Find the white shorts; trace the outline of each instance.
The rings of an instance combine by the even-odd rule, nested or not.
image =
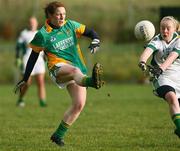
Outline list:
[[[168,72],[165,72],[161,75],[160,76],[156,82],[153,82],[154,88],[157,89],[157,88],[162,86],[165,85],[172,86],[170,87],[174,88],[178,99],[179,97],[180,99],[180,78],[179,74],[180,76],[180,71],[176,72],[173,72],[173,73],[166,71]]]
[[[31,73],[31,76],[39,74],[44,74],[45,72],[45,62],[42,54],[40,52],[40,54],[37,60],[33,69]],[[25,68],[29,57],[29,55],[25,55],[23,58],[23,65]],[[23,72],[24,75],[25,71],[25,69],[24,67],[22,72]]]
[[[49,70],[49,74],[52,80],[58,87],[62,89],[63,88],[64,88],[68,85],[72,83],[76,83],[75,82],[74,80],[69,81],[64,83],[57,81],[56,77],[58,72],[61,70],[60,68],[65,65],[68,65],[65,63],[57,63],[53,68],[50,72]]]

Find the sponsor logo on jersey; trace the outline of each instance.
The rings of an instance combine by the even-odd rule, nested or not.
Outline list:
[[[58,49],[59,50],[63,50],[68,48],[74,45],[73,37],[72,36],[70,37],[65,39],[57,42],[58,43],[53,44],[53,48],[57,50]]]

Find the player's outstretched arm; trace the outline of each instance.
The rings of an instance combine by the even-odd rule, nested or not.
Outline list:
[[[100,39],[98,34],[92,29],[90,29],[86,27],[84,32],[83,35],[92,39],[92,41],[89,46],[88,49],[89,47],[90,51],[92,54],[97,52],[99,50],[100,44],[100,40],[98,39]]]
[[[151,55],[152,55],[153,51],[152,49],[147,47],[147,49],[146,47],[140,57],[139,61],[138,66],[143,72],[147,69],[146,64],[147,61]]]

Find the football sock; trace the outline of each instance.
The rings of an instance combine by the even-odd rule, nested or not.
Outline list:
[[[25,104],[22,98],[20,96],[16,103],[16,106],[24,107],[25,105]]]
[[[59,138],[63,138],[69,127],[69,125],[62,120],[60,124],[55,133]]]
[[[17,103],[20,103],[25,101],[20,97],[17,101]]]
[[[19,97],[18,102],[23,102],[23,100],[24,99],[20,98]]]
[[[46,101],[44,99],[40,99],[39,103],[41,107],[43,107],[47,106]]]
[[[92,87],[94,87],[94,83],[92,79],[92,77],[85,76],[82,80],[82,82],[83,86]]]
[[[180,113],[176,114],[175,113],[172,117],[172,119],[174,123],[175,124],[177,129],[180,131]]]

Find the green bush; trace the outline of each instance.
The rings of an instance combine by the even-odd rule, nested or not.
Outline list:
[[[134,41],[133,34],[133,29],[136,23],[141,20],[147,19],[153,22],[158,30],[159,22],[159,8],[162,6],[179,6],[179,0],[173,0],[170,1],[166,0],[153,0],[149,1],[145,0],[101,0],[97,1],[97,0],[78,0],[74,1],[64,1],[67,11],[67,17],[78,21],[85,24],[90,28],[94,28],[100,33],[101,39],[121,43],[129,41]],[[40,25],[43,25],[45,18],[44,14],[44,10],[45,4],[50,0],[41,0],[26,1],[26,5],[24,5],[24,0],[12,0],[8,1],[4,0],[0,0],[0,12],[1,16],[0,25],[0,37],[5,38],[9,40],[15,39],[18,34],[20,30],[27,26],[27,20],[28,16],[32,15],[36,15],[39,21]],[[14,19],[14,13],[17,14],[15,22]],[[7,13],[6,8],[8,11]]]

